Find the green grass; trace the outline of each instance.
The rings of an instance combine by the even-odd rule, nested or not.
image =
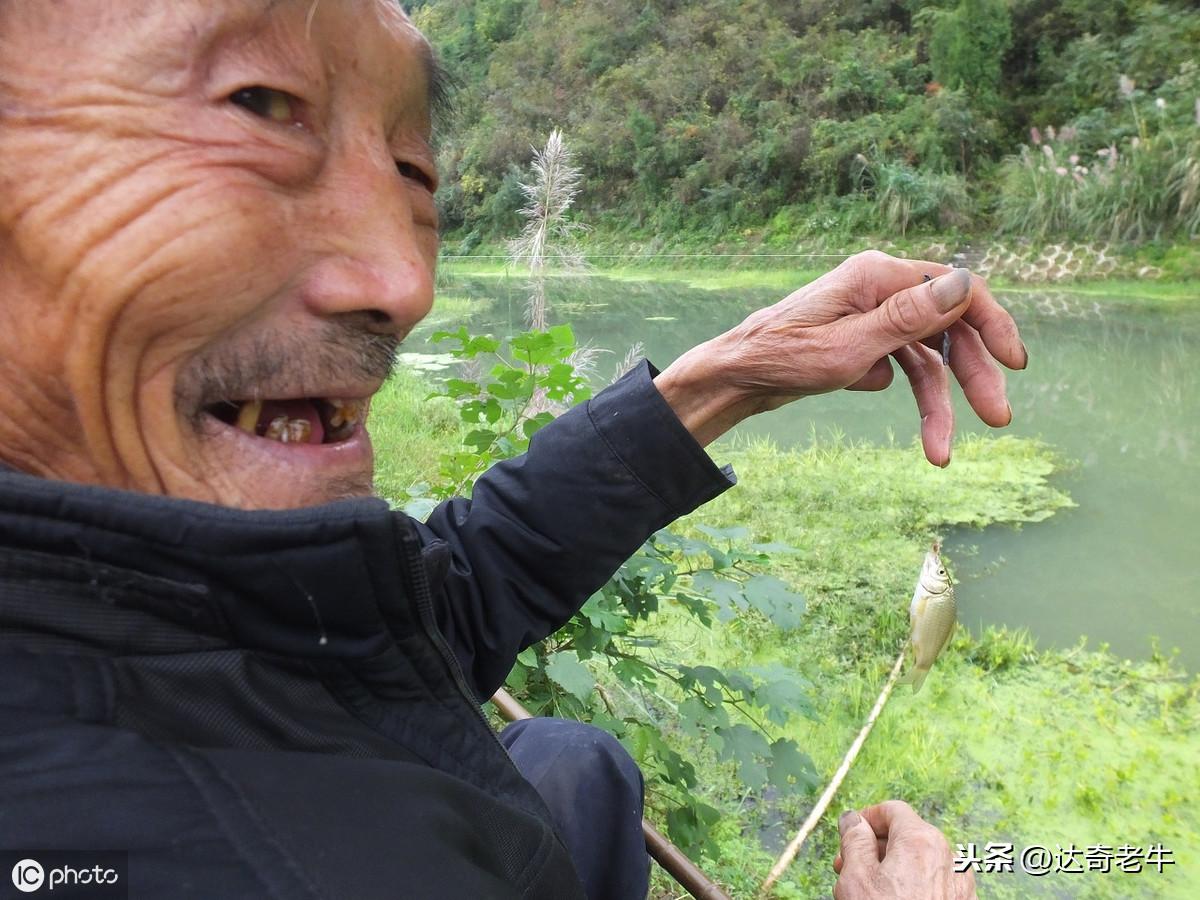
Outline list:
[[[954,841],[1078,846],[1165,843],[1178,862],[1163,875],[1051,875],[1033,882],[1020,875],[979,876],[980,897],[1190,897],[1200,872],[1200,752],[1200,681],[1189,679],[1163,657],[1129,663],[1100,650],[1037,651],[1025,635],[991,629],[977,638],[961,630],[917,696],[902,687],[889,703],[832,808],[780,885],[777,897],[827,897],[834,881],[830,863],[837,849],[836,816],[841,811],[895,796],[907,800]],[[1054,481],[1063,463],[1043,444],[1011,438],[959,440],[949,469],[929,467],[916,446],[860,446],[829,440],[805,450],[781,451],[764,442],[713,447],[714,458],[735,463],[740,484],[682,524],[747,525],[756,541],[785,541],[800,552],[774,554],[772,570],[807,596],[808,610],[802,628],[784,634],[751,614],[709,632],[669,609],[659,618],[653,633],[689,664],[787,664],[808,679],[820,720],[796,717],[783,728],[811,756],[823,778],[829,778],[866,717],[907,629],[906,608],[924,549],[933,536],[954,528],[1029,527],[1026,539],[1037,540],[1036,523],[1071,503]],[[766,805],[740,793],[729,765],[717,762],[710,749],[676,733],[671,736],[699,762],[703,797],[725,813],[714,832],[723,856],[697,861],[735,897],[751,897],[774,859],[759,840],[760,831],[774,822],[776,839],[786,843],[812,804],[815,794]],[[403,503],[408,486],[436,478],[437,454],[457,446],[463,431],[448,401],[425,401],[430,388],[420,377],[400,371],[372,409],[380,492]],[[680,896],[668,878],[655,868],[654,898]],[[1030,572],[1028,590],[1038,591],[1037,572]]]
[[[1066,293],[1122,300],[1148,300],[1157,303],[1189,303],[1200,302],[1200,282],[1186,281],[1113,279],[1059,283],[1048,285],[1013,284],[998,278],[992,285],[1005,292],[1042,294],[1047,293]]]
[[[1200,812],[1185,799],[1200,787],[1198,686],[1161,658],[1134,664],[1083,649],[1038,653],[1026,636],[992,630],[977,638],[962,630],[918,696],[902,687],[888,705],[831,810],[780,887],[778,897],[827,896],[834,879],[828,866],[837,850],[837,812],[894,797],[907,800],[955,841],[1067,844],[1167,844],[1180,862],[1164,875],[1051,875],[1032,885],[1017,874],[980,877],[980,897],[1067,896],[1073,897],[1190,896],[1190,884],[1199,872]],[[692,517],[709,525],[746,524],[756,541],[784,541],[802,549],[796,556],[778,556],[774,571],[808,596],[809,608],[804,627],[787,635],[747,621],[714,633],[691,626],[683,616],[664,617],[672,638],[688,649],[691,664],[785,663],[804,673],[821,714],[819,722],[797,717],[783,730],[808,752],[825,778],[830,777],[865,719],[907,630],[906,609],[923,550],[933,536],[950,528],[1032,524],[1071,502],[1050,480],[1059,463],[1048,449],[1033,442],[1008,438],[959,442],[948,470],[929,468],[916,448],[822,446],[783,453],[764,443],[715,455],[735,462],[740,485]],[[727,771],[707,767],[709,800],[728,813],[722,830],[723,860],[703,862],[737,897],[750,896],[773,861],[754,836],[768,816],[743,803]],[[785,842],[806,815],[814,796],[785,806]]]
[[[723,290],[766,288],[778,290],[781,297],[820,276],[829,268],[816,266],[810,261],[799,262],[795,267],[782,264],[777,260],[766,260],[740,267],[729,261],[722,266],[702,267],[691,261],[675,261],[659,263],[596,266],[591,272],[598,276],[621,281],[638,282],[678,283],[694,289]],[[1133,299],[1179,302],[1200,302],[1200,281],[1189,275],[1178,278],[1166,277],[1159,279],[1101,279],[1043,284],[1016,283],[1001,277],[991,279],[991,285],[998,290],[1029,293],[1062,292],[1127,301]],[[445,261],[439,271],[439,280],[452,289],[458,278],[517,278],[522,277],[499,261],[465,260],[461,262]],[[451,322],[454,306],[439,310],[440,296],[433,315],[443,314]],[[1176,266],[1190,272],[1182,262]],[[470,302],[463,298],[454,298],[464,304]],[[462,305],[463,314],[472,308]]]
[[[410,488],[437,481],[440,454],[460,445],[465,429],[452,402],[444,397],[426,399],[434,389],[425,378],[398,365],[382,389],[373,399],[370,414],[370,430],[375,453],[377,491],[382,497],[404,504]]]

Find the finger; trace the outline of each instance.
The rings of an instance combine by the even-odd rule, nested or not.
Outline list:
[[[883,300],[875,309],[842,319],[843,326],[853,329],[855,333],[848,336],[845,346],[856,347],[867,358],[878,358],[893,352],[903,346],[944,331],[961,316],[970,300],[970,276],[966,269],[955,269],[930,281],[901,290]]]
[[[1021,339],[1017,325],[1011,315],[993,296],[984,279],[978,276],[972,276],[971,305],[964,314],[963,319],[977,331],[990,354],[1010,369],[1021,370],[1028,365],[1028,353]]]
[[[1012,413],[1006,395],[1006,381],[1003,371],[997,366],[988,352],[979,334],[970,326],[961,321],[954,324],[950,330],[951,342],[950,367],[961,386],[968,402],[982,421],[993,427],[1003,427],[1011,423]]]
[[[985,279],[980,276],[971,274],[971,305],[963,315],[963,320],[977,330],[990,354],[1010,369],[1019,370],[1026,368],[1028,361],[1028,353],[1020,337],[1019,330],[1011,315],[994,297]],[[936,276],[953,271],[953,267],[942,264],[919,261],[906,261],[925,273]]]
[[[909,804],[900,800],[890,800],[861,810],[861,814],[871,827],[877,837],[887,839],[893,830],[902,831],[916,827],[923,827],[925,823]]]
[[[846,388],[847,390],[866,391],[878,391],[886,389],[892,383],[894,375],[889,357],[883,357],[875,362],[865,375],[857,381]]]
[[[971,869],[967,869],[965,872],[954,875],[954,882],[955,900],[976,900],[977,896],[976,889],[976,881],[974,873]]]
[[[841,847],[840,856],[842,869],[855,868],[868,871],[879,865],[877,845],[877,837],[869,823],[858,812],[848,811],[839,818],[839,830],[841,837]]]
[[[876,837],[876,844],[877,860],[882,861],[886,855],[887,843],[887,839]],[[844,863],[840,852],[834,857],[833,867],[836,874],[840,874]]]
[[[880,302],[901,290],[920,284],[924,281],[924,273],[931,271],[926,264],[916,261],[894,257],[880,251],[870,250],[854,254],[817,281],[828,279],[832,282],[841,283],[848,279],[857,286],[861,308],[865,311],[875,307]],[[947,267],[937,266],[938,272]]]
[[[923,448],[927,459],[936,466],[943,467],[949,464],[951,453],[950,447],[953,430],[953,413],[946,370],[939,354],[918,342],[899,348],[894,354],[911,385],[921,419],[921,435]]]

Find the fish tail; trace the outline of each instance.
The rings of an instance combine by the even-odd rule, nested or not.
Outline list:
[[[914,667],[909,672],[902,676],[897,681],[898,684],[912,684],[913,693],[918,692],[921,688],[925,679],[929,672],[928,668]]]

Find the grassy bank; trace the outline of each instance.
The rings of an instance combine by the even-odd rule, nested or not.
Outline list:
[[[865,249],[877,249],[906,258],[951,261],[956,253],[965,253],[965,265],[977,265],[986,257],[992,263],[1011,252],[1032,259],[1053,254],[1057,248],[1103,248],[1108,261],[1099,272],[1052,283],[1057,287],[1117,280],[1139,285],[1150,285],[1200,282],[1200,239],[1129,244],[1028,242],[1000,239],[990,233],[920,233],[901,238],[894,234],[856,234],[854,238],[830,242],[818,240],[779,240],[757,231],[736,232],[722,239],[684,233],[669,236],[639,237],[623,232],[589,231],[583,253],[598,272],[651,278],[672,277],[674,272],[723,273],[824,272],[846,256]],[[448,273],[495,274],[506,272],[504,244],[471,245],[450,233],[442,242],[443,267]],[[1022,281],[1001,265],[988,276],[1000,282],[1016,284]]]
[[[655,267],[627,265],[597,266],[589,272],[599,277],[630,282],[674,283],[700,290],[735,290],[741,288],[770,288],[786,294],[822,275],[826,269],[806,265],[791,267],[775,262],[771,265],[758,265],[752,268],[701,268],[690,265]],[[1200,302],[1200,281],[1151,280],[1099,278],[1052,284],[1024,284],[1001,277],[989,279],[989,283],[995,290],[1024,293],[1063,293],[1104,299],[1134,300],[1143,299],[1158,302]],[[521,278],[522,274],[497,261],[450,261],[443,264],[439,276],[444,286],[452,289],[457,280],[467,278]],[[434,310],[439,311],[443,302],[440,296]]]
[[[890,702],[828,816],[793,867],[778,896],[804,898],[825,895],[831,888],[837,812],[890,797],[906,799],[957,842],[1092,846],[1161,843],[1174,850],[1178,863],[1162,875],[1050,875],[1036,880],[1015,873],[980,876],[980,897],[1186,897],[1197,874],[1200,814],[1187,800],[1200,784],[1198,685],[1161,658],[1135,664],[1083,648],[1040,653],[1024,635],[989,630],[980,637],[961,632],[918,696],[902,688]],[[746,524],[754,540],[781,541],[801,548],[801,554],[779,557],[774,571],[806,594],[810,606],[803,627],[789,634],[746,625],[710,634],[669,629],[696,659],[718,666],[729,662],[784,663],[807,677],[820,719],[795,718],[782,730],[808,751],[825,779],[831,776],[870,709],[906,632],[906,608],[923,550],[933,536],[951,529],[1030,525],[1070,502],[1050,481],[1058,463],[1048,449],[1026,440],[961,441],[947,471],[929,468],[915,448],[827,446],[785,453],[763,444],[715,454],[736,463],[740,485],[692,517],[717,526]],[[808,812],[811,796],[778,810],[740,798],[713,766],[713,801],[725,811],[723,860],[708,864],[729,882],[734,897],[750,896],[774,857],[760,846],[762,837],[777,851]],[[689,628],[680,616],[671,625]]]
[[[980,875],[980,897],[1186,897],[1199,873],[1200,813],[1193,804],[1199,788],[1200,685],[1159,657],[1135,664],[1086,648],[1040,653],[1023,635],[992,631],[974,637],[962,630],[919,695],[900,690],[888,706],[831,811],[781,885],[778,897],[826,896],[831,887],[837,811],[891,797],[905,798],[956,842],[1011,842],[1018,846],[1166,845],[1178,861],[1163,874],[1052,874],[1038,880],[1017,874]],[[782,633],[751,614],[710,632],[667,610],[652,635],[690,664],[785,665],[803,677],[819,718],[794,717],[781,728],[809,753],[824,780],[831,775],[869,710],[906,632],[906,608],[922,553],[932,537],[959,528],[1030,526],[1025,539],[1037,540],[1036,523],[1070,502],[1052,480],[1061,463],[1049,449],[1028,440],[962,440],[947,471],[929,467],[914,447],[829,444],[785,452],[766,444],[715,447],[713,455],[737,467],[740,485],[696,514],[684,525],[747,526],[754,541],[788,543],[799,552],[774,554],[772,571],[806,595],[808,608],[802,628]],[[782,803],[741,794],[729,767],[684,734],[672,738],[700,763],[703,798],[725,813],[716,831],[722,858],[700,862],[738,898],[750,896],[812,803],[816,793]],[[425,401],[430,387],[418,376],[400,372],[372,409],[381,492],[403,502],[409,485],[436,478],[436,456],[461,440],[461,428],[448,401]],[[628,713],[670,717],[671,697],[628,699]],[[655,897],[676,896],[668,879],[657,873]],[[1029,590],[1038,591],[1036,573],[1030,573]]]

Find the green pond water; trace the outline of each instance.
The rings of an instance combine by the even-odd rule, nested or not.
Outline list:
[[[997,528],[949,535],[948,553],[956,568],[961,621],[972,628],[991,623],[1027,628],[1043,646],[1071,646],[1086,634],[1092,647],[1104,641],[1124,657],[1146,657],[1156,636],[1165,652],[1178,648],[1181,662],[1191,673],[1200,669],[1200,303],[1171,303],[1097,297],[1052,290],[1000,294],[1020,326],[1032,360],[1026,372],[1009,374],[1009,389],[1015,420],[1005,432],[1043,439],[1077,464],[1062,481],[1079,506],[1019,531]],[[591,275],[550,280],[548,322],[571,322],[579,339],[611,352],[600,357],[598,380],[607,380],[619,360],[636,341],[660,369],[685,350],[735,324],[751,310],[779,299],[778,291],[755,289],[710,291],[668,282],[632,282]],[[899,378],[888,391],[875,394],[841,392],[802,401],[739,425],[738,434],[771,436],[779,445],[802,444],[835,428],[849,438],[909,445],[920,427],[908,385]],[[445,294],[479,300],[475,312],[425,324],[405,345],[406,350],[433,354],[438,348],[425,342],[433,330],[467,324],[472,331],[500,336],[524,329],[526,286],[520,278],[455,278]],[[955,406],[959,433],[992,431],[977,420],[958,393]]]

